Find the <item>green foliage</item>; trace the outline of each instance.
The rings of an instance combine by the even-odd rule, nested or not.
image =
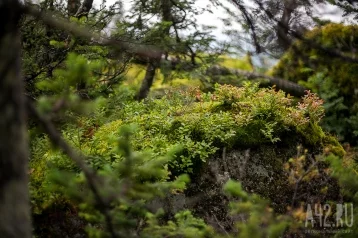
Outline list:
[[[219,64],[224,67],[226,67],[232,69],[239,69],[248,71],[252,71],[253,69],[251,64],[250,63],[250,59],[247,57],[243,59],[234,58],[226,56],[221,56],[223,57],[219,57]]]
[[[35,98],[42,113],[54,120],[68,143],[85,155],[84,160],[96,171],[95,184],[99,189],[96,193],[84,174],[66,155],[51,146],[47,136],[36,133],[36,125],[31,131],[30,187],[33,217],[58,218],[58,213],[65,214],[64,219],[76,217],[75,226],[85,227],[89,237],[146,237],[223,237],[202,219],[195,217],[190,210],[182,210],[173,216],[151,209],[149,204],[159,198],[178,194],[183,195],[189,180],[200,173],[208,159],[221,158],[218,153],[231,149],[280,147],[287,140],[298,142],[330,155],[327,160],[333,168],[327,169],[318,156],[311,159],[307,153],[285,161],[279,161],[268,151],[255,162],[274,167],[272,171],[283,176],[270,184],[281,188],[282,182],[298,187],[301,181],[310,194],[310,182],[320,189],[322,184],[317,180],[332,179],[325,174],[329,172],[339,180],[343,196],[357,203],[357,174],[355,161],[346,166],[335,155],[342,157],[346,154],[342,147],[333,136],[325,134],[320,125],[325,109],[328,117],[322,122],[325,127],[348,140],[353,140],[358,136],[357,81],[355,77],[356,65],[335,61],[328,67],[320,63],[320,58],[328,58],[324,53],[307,48],[300,42],[293,47],[302,47],[306,58],[290,53],[284,58],[299,70],[288,72],[283,63],[276,69],[296,81],[302,76],[306,77],[305,85],[321,95],[326,104],[314,94],[310,92],[297,104],[282,92],[274,89],[260,89],[257,84],[243,83],[243,79],[231,78],[220,78],[244,86],[240,88],[226,85],[216,85],[212,92],[204,93],[196,89],[175,90],[165,92],[164,98],[133,102],[133,85],[113,88],[120,81],[132,55],[116,51],[37,23],[30,17],[24,17],[22,24],[25,70],[28,94]],[[218,48],[209,32],[213,27],[201,27],[191,17],[207,10],[194,7],[195,1],[184,0],[172,1],[137,1],[133,2],[130,14],[125,18],[118,17],[116,35],[121,40],[138,42],[147,45],[154,44],[165,52],[166,56],[177,57],[179,62],[172,71],[173,66],[166,61],[161,65],[159,78],[164,82],[176,77],[184,81],[192,77],[197,78],[214,63],[218,62]],[[240,183],[230,180],[225,186],[225,201],[230,200],[233,235],[226,233],[224,237],[273,237],[290,236],[293,229],[301,226],[304,213],[291,207],[279,214],[275,214],[267,201],[254,194],[249,194]],[[322,30],[315,30],[307,36],[316,39],[325,47],[337,46],[349,56],[356,43],[354,28],[327,24]],[[69,17],[71,22],[90,26],[93,31],[101,32],[109,23],[116,12],[115,8],[106,9],[102,4],[100,8],[81,18]],[[63,1],[44,1],[39,5],[43,9],[49,8],[65,16]],[[222,64],[229,67],[252,70],[249,60],[237,61],[224,58]],[[60,234],[42,234],[46,226],[35,228],[39,236],[50,237]],[[269,39],[269,35],[258,28],[260,38]],[[193,74],[185,72],[188,65],[195,70]],[[335,126],[344,116],[348,116],[340,126]],[[137,56],[136,61],[147,60]],[[324,181],[323,184],[337,184]],[[78,236],[70,232],[68,236]],[[308,166],[312,160],[313,168]],[[56,227],[48,230],[56,231]]]
[[[175,216],[175,221],[168,221],[166,225],[161,225],[158,222],[158,216],[160,213],[156,215],[151,214],[147,214],[148,221],[148,226],[143,231],[143,237],[151,237],[155,238],[166,237],[189,237],[187,238],[194,237],[217,237],[214,234],[214,230],[209,226],[201,219],[195,218],[191,213],[191,212],[186,210],[178,213]]]
[[[205,88],[209,89],[213,89],[216,84],[227,84],[239,87],[241,87],[248,81],[246,77],[234,74],[236,73],[229,72],[236,69],[241,70],[248,71],[252,71],[254,70],[252,62],[251,56],[248,55],[245,57],[242,56],[238,58],[233,58],[225,55],[218,57],[217,61],[217,65],[221,66],[216,70],[213,68],[217,67],[212,65],[205,69],[206,71],[202,77],[202,81]],[[259,80],[252,80],[251,78],[250,82],[259,82]]]
[[[53,81],[45,80],[38,84],[49,95],[38,101],[42,112],[52,113],[54,108],[61,99],[74,106],[84,108],[87,104],[90,113],[81,116],[75,108],[66,114],[73,120],[60,125],[63,136],[68,143],[86,155],[85,161],[98,172],[99,177],[100,195],[104,197],[115,229],[120,234],[133,234],[134,230],[139,229],[148,237],[158,237],[162,235],[192,237],[197,234],[203,237],[216,237],[213,229],[201,220],[194,217],[188,211],[177,214],[172,221],[162,220],[160,213],[153,215],[146,205],[156,197],[183,191],[188,180],[187,173],[193,178],[207,160],[216,156],[224,148],[230,149],[234,148],[267,145],[274,145],[293,136],[310,146],[330,146],[332,153],[341,153],[342,149],[333,137],[327,137],[318,124],[324,113],[321,100],[314,94],[308,93],[297,106],[284,92],[273,89],[260,89],[257,84],[246,83],[242,88],[226,85],[216,85],[214,92],[204,93],[195,88],[184,91],[177,90],[167,91],[162,99],[148,99],[141,102],[133,101],[133,90],[125,86],[119,87],[105,100],[84,102],[78,97],[76,88],[79,82],[85,81],[87,85],[95,85],[92,72],[98,65],[85,57],[70,54],[63,69],[55,70]],[[87,225],[86,230],[90,237],[107,237],[110,231],[106,224],[106,218],[96,198],[89,188],[84,175],[65,155],[50,146],[46,136],[33,133],[30,166],[33,215],[41,216],[59,208],[71,207]],[[280,218],[275,219],[271,209],[267,210],[267,203],[242,191],[243,200],[238,207],[233,206],[234,212],[247,214],[252,211],[247,224],[239,223],[238,227],[244,236],[260,226],[265,226],[265,231],[253,233],[256,237],[281,234],[288,223]],[[250,204],[249,199],[257,200],[258,204]],[[265,210],[263,218],[257,215]]]
[[[357,98],[358,83],[357,72],[358,68],[357,64],[344,61],[339,58],[335,58],[320,50],[311,48],[308,45],[301,42],[296,42],[286,54],[282,58],[279,63],[273,70],[274,75],[299,83],[315,92],[325,101],[324,105],[326,116],[322,121],[323,128],[332,133],[338,136],[341,141],[348,142],[355,146],[357,142],[357,130],[358,96]],[[306,37],[327,48],[334,48],[347,55],[352,55],[353,49],[358,43],[358,39],[357,34],[358,30],[357,26],[353,25],[346,26],[339,24],[329,24],[322,27],[317,28],[307,33]]]
[[[65,69],[58,69],[54,71],[54,79],[50,80],[46,80],[42,81],[37,84],[38,88],[43,91],[49,90],[53,93],[59,94],[64,93],[68,93],[71,89],[74,90],[78,84],[84,83],[89,85],[93,84],[93,78],[91,74],[93,70],[99,67],[98,62],[89,62],[85,57],[71,53],[69,54],[65,63]]]
[[[183,175],[171,182],[166,181],[168,174],[165,164],[170,160],[170,153],[165,157],[153,159],[147,154],[132,151],[129,141],[133,130],[131,127],[122,127],[120,133],[120,139],[118,142],[117,152],[120,159],[111,164],[103,164],[102,168],[97,171],[99,180],[100,189],[99,194],[110,208],[111,221],[115,231],[119,235],[128,235],[134,232],[137,227],[138,222],[150,216],[146,207],[146,203],[158,196],[162,196],[175,190],[178,191],[185,189],[185,184],[189,181],[187,176]],[[106,226],[106,217],[101,213],[105,207],[100,208],[97,199],[90,190],[83,174],[70,172],[69,168],[59,168],[49,173],[50,191],[63,194],[78,206],[80,216],[90,223],[86,229],[88,233],[89,237],[105,237],[109,236],[109,229],[101,229]],[[184,222],[188,219],[195,224],[200,224],[188,214],[183,213],[183,216],[177,215],[178,222]],[[156,222],[152,218],[151,222]]]
[[[46,160],[47,156],[43,154],[45,154],[48,150],[50,146],[47,139],[39,137],[40,138],[33,138],[31,142],[31,158],[29,166],[30,168],[30,184],[29,182],[32,207],[32,211],[36,214],[40,213],[52,202],[54,197],[49,194],[46,189],[49,181],[45,180],[49,170],[48,165],[49,165]]]
[[[283,216],[278,216],[274,214],[272,209],[268,206],[268,202],[262,199],[256,194],[248,194],[242,187],[240,183],[230,180],[225,184],[224,189],[226,193],[240,200],[240,201],[230,203],[231,212],[234,214],[239,214],[246,217],[243,222],[238,222],[235,224],[237,229],[240,231],[238,236],[243,238],[248,237],[281,237],[289,226],[291,218]]]
[[[195,218],[190,211],[181,211],[174,216],[174,220],[163,220],[163,211],[159,210],[154,214],[148,210],[147,203],[159,196],[183,191],[189,181],[187,176],[181,175],[171,182],[167,180],[169,174],[166,165],[177,152],[173,151],[164,157],[152,159],[151,154],[132,151],[130,139],[139,128],[131,126],[121,126],[118,136],[116,151],[119,159],[110,165],[104,162],[102,167],[97,170],[100,188],[99,194],[106,203],[110,205],[109,213],[114,232],[119,236],[136,237],[223,237],[220,233],[215,232],[213,228],[208,225],[201,219]],[[58,197],[57,202],[61,204],[69,202],[78,209],[78,215],[87,222],[86,230],[89,237],[110,237],[108,222],[102,212],[104,207],[99,206],[97,199],[89,188],[83,173],[70,168],[56,166],[56,168],[48,170],[46,178],[48,184],[46,189],[50,193]],[[286,215],[278,215],[269,207],[269,203],[254,194],[249,194],[243,190],[241,184],[230,180],[225,186],[224,189],[228,196],[235,199],[230,205],[232,216],[246,217],[235,222],[235,228],[240,232],[225,237],[281,237],[290,226],[293,218]],[[35,143],[39,144],[44,143],[44,139]],[[40,152],[33,151],[34,156]],[[56,160],[61,159],[57,156]]]
[[[141,102],[132,101],[132,91],[122,87],[117,90],[124,93],[112,95],[90,115],[77,117],[76,121],[62,125],[64,138],[73,146],[86,155],[86,160],[99,174],[100,193],[111,206],[109,210],[116,233],[129,236],[139,229],[139,236],[148,237],[195,237],[222,237],[213,228],[193,216],[190,211],[180,211],[172,220],[165,217],[161,211],[149,211],[147,204],[158,196],[182,192],[189,178],[182,173],[195,175],[206,161],[216,155],[223,147],[230,148],[267,145],[274,145],[294,135],[307,145],[318,147],[327,147],[327,152],[342,156],[345,152],[334,137],[326,135],[318,125],[323,115],[322,101],[314,94],[309,93],[297,105],[282,92],[271,89],[261,89],[255,84],[246,84],[242,88],[226,85],[217,85],[214,92],[204,93],[194,88],[186,91],[168,91],[162,99],[151,99]],[[88,185],[83,174],[65,155],[50,147],[46,137],[34,134],[32,144],[31,169],[31,180],[32,202],[34,214],[40,215],[53,209],[73,207],[80,218],[86,221],[86,230],[90,237],[107,237],[109,232],[104,215]],[[246,219],[235,220],[235,228],[240,232],[233,236],[246,237],[277,237],[298,226],[295,221],[295,212],[284,215],[275,215],[268,202],[256,195],[245,192],[241,186],[231,181],[224,187],[230,197],[237,199],[230,205],[233,218],[237,215]]]
[[[115,147],[115,139],[118,135],[117,130],[121,125],[132,124],[138,125],[139,129],[132,139],[134,150],[150,150],[154,156],[161,156],[172,148],[180,145],[183,149],[170,164],[171,171],[175,174],[186,172],[192,173],[204,162],[217,151],[224,147],[230,148],[236,145],[250,146],[265,143],[274,143],[280,140],[280,135],[289,131],[293,133],[297,132],[311,144],[321,143],[325,135],[317,124],[321,119],[323,112],[320,100],[311,93],[304,98],[302,103],[294,107],[291,99],[285,97],[284,92],[277,92],[272,89],[259,89],[257,85],[247,84],[243,89],[230,86],[217,86],[216,91],[206,94],[196,90],[185,92],[169,92],[161,99],[148,100],[147,102],[132,102],[125,105],[119,110],[114,113],[116,120],[99,128],[91,140],[87,141],[83,147],[90,148],[90,153],[95,156],[103,155],[111,156]]]
[[[340,159],[333,155],[331,155],[326,158],[326,161],[330,163],[331,173],[333,177],[337,178],[340,184],[342,192],[344,196],[344,202],[350,203],[348,207],[353,206],[353,214],[349,211],[347,219],[352,219],[353,223],[351,227],[349,228],[351,232],[349,233],[344,233],[340,234],[337,233],[336,237],[355,237],[358,232],[358,210],[354,208],[358,206],[358,175],[357,170],[358,168],[356,162],[351,160],[345,161]],[[351,216],[353,215],[353,219]]]
[[[38,82],[45,80],[52,81],[57,80],[54,71],[64,68],[64,62],[68,57],[69,54],[80,54],[89,61],[97,61],[101,62],[101,68],[96,70],[94,75],[92,75],[91,81],[95,75],[96,79],[102,82],[96,86],[95,92],[90,88],[88,89],[81,87],[82,92],[90,95],[97,94],[106,95],[112,91],[112,86],[117,84],[122,81],[121,75],[125,70],[130,57],[126,54],[118,54],[113,58],[114,52],[109,48],[75,36],[66,32],[49,27],[31,16],[24,14],[20,23],[22,39],[22,61],[27,93],[32,97],[36,98],[47,92],[35,87]],[[71,16],[69,20],[83,26],[91,28],[91,31],[100,32],[111,22],[114,15],[119,15],[121,8],[120,3],[116,2],[109,6],[105,1],[101,4],[100,9],[93,5],[89,14],[80,18]],[[39,1],[36,5],[26,1],[27,4],[44,11],[50,11],[59,16],[67,19],[69,14],[66,1]],[[81,2],[77,1],[79,7]],[[70,64],[74,66],[77,64]]]

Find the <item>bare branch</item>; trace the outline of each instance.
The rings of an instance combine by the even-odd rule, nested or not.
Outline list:
[[[291,207],[295,206],[294,205],[294,203],[297,197],[298,188],[301,181],[303,181],[304,178],[315,168],[319,161],[317,160],[315,161],[314,161],[304,173],[296,180],[294,192],[293,197],[291,203]]]
[[[208,68],[205,74],[209,76],[221,75],[225,76],[226,75],[231,75],[242,76],[248,79],[264,79],[268,80],[268,85],[272,86],[276,86],[276,88],[292,95],[296,97],[300,97],[304,96],[307,89],[294,82],[284,79],[254,72],[244,70],[228,68],[219,65],[215,65]],[[197,64],[195,65],[186,61],[180,62],[182,61],[175,59],[170,60],[166,61],[170,63],[172,70],[178,70],[191,71],[201,66]]]
[[[263,52],[264,51],[261,46],[259,42],[258,37],[256,33],[256,29],[253,21],[251,16],[247,11],[244,5],[241,4],[240,1],[236,0],[232,0],[232,1],[239,9],[242,13],[244,17],[245,20],[249,26],[251,31],[252,40],[254,41],[254,45],[256,49],[256,53],[258,54]]]

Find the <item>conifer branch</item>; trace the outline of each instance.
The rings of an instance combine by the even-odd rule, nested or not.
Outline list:
[[[45,24],[51,27],[68,32],[78,37],[86,38],[86,39],[98,42],[105,46],[110,46],[118,50],[127,51],[132,53],[138,56],[152,59],[156,59],[162,55],[162,51],[154,46],[141,44],[142,43],[129,42],[108,38],[105,37],[100,34],[92,32],[88,27],[80,26],[76,23],[70,21],[60,16],[57,16],[53,13],[46,11],[40,11],[33,7],[29,6],[23,6],[22,9],[23,13],[27,14],[34,17]]]
[[[93,193],[98,204],[100,212],[104,215],[107,228],[112,238],[116,238],[118,237],[116,233],[112,222],[113,220],[111,216],[109,207],[110,203],[102,197],[100,193],[100,182],[99,178],[93,169],[86,164],[85,160],[85,156],[81,153],[72,148],[63,138],[60,132],[58,131],[50,120],[50,119],[40,114],[33,104],[27,99],[27,106],[30,114],[36,118],[43,128],[45,132],[49,137],[50,141],[72,160],[83,172],[85,176],[90,189]]]

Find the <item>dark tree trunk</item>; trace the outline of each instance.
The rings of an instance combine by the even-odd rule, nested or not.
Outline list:
[[[67,3],[67,9],[68,15],[69,17],[74,16],[75,16],[77,12],[81,5],[80,0],[68,0]]]
[[[68,16],[71,17],[82,18],[80,17],[85,16],[87,17],[90,10],[92,9],[94,0],[83,0],[82,5],[80,0],[68,0],[67,2],[67,6]],[[77,92],[81,99],[89,99],[86,82],[79,82],[76,87]],[[71,40],[70,36],[67,40],[68,44]]]
[[[92,9],[94,0],[84,0],[80,6],[76,9],[76,13],[73,15],[77,18],[81,18],[83,16],[87,17],[90,10]],[[89,97],[86,82],[84,81],[78,83],[76,88],[79,96],[83,99],[89,99]]]
[[[80,7],[78,9],[76,13],[76,17],[87,16],[88,16],[89,11],[92,9],[93,3],[94,0],[84,0]]]
[[[149,92],[154,80],[156,70],[159,66],[160,62],[160,58],[159,60],[153,60],[152,62],[148,63],[145,76],[142,82],[141,87],[136,97],[137,101],[138,99],[139,101],[144,99],[148,96]]]
[[[154,80],[156,70],[158,69],[160,65],[161,57],[159,58],[150,59],[148,64],[147,67],[145,76],[142,82],[141,88],[136,97],[137,100],[142,100],[146,98],[148,96],[149,92]],[[169,22],[173,22],[174,20],[171,12],[172,8],[172,4],[171,0],[161,0],[161,7],[162,21]],[[167,26],[163,31],[163,38],[167,36],[169,36],[171,26]]]
[[[17,27],[20,14],[20,8],[17,1],[13,0],[2,0],[0,3],[0,105],[0,113],[1,117],[0,122],[0,237],[5,238],[31,238],[30,206],[28,192],[28,171],[27,167],[28,157],[28,145],[26,133],[25,102],[23,88],[23,83],[20,75],[21,71],[20,66],[20,41]]]
[[[284,7],[282,15],[279,22],[278,21],[277,29],[278,43],[280,47],[284,50],[286,50],[290,47],[291,43],[290,39],[288,35],[290,28],[290,22],[292,17],[292,13],[295,11],[298,6],[297,0],[285,0],[284,3]]]

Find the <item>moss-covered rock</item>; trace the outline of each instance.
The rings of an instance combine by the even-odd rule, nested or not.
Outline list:
[[[99,169],[121,160],[117,146],[120,128],[124,125],[135,124],[137,129],[130,141],[135,151],[150,151],[151,156],[148,160],[154,160],[177,147],[182,148],[174,154],[174,159],[167,164],[168,179],[173,179],[183,173],[188,173],[193,180],[185,192],[176,196],[171,195],[163,201],[159,201],[160,206],[167,207],[168,213],[174,213],[182,208],[188,208],[211,224],[217,219],[221,222],[232,219],[228,213],[227,205],[229,200],[222,192],[222,187],[229,178],[241,181],[246,191],[256,193],[273,202],[273,207],[279,212],[284,212],[288,205],[296,207],[306,198],[313,203],[325,199],[335,200],[339,194],[336,184],[324,171],[328,167],[320,161],[312,172],[312,184],[304,180],[297,190],[290,179],[290,171],[299,168],[303,169],[310,165],[311,159],[315,159],[320,154],[329,152],[341,156],[345,153],[335,138],[325,133],[319,125],[323,112],[322,102],[315,94],[307,94],[298,105],[283,92],[272,89],[260,89],[256,84],[247,84],[241,88],[225,85],[217,86],[213,93],[203,93],[197,89],[169,92],[162,99],[152,99],[142,102],[129,102],[113,111],[111,116],[114,120],[99,127],[90,138],[76,135],[77,131],[65,130],[66,139],[88,156],[88,161],[94,168]],[[44,173],[33,173],[33,190],[50,195],[42,186],[48,181],[45,175],[49,165],[78,172],[77,168],[59,152],[46,147],[46,139],[39,141],[43,144],[42,150],[33,154],[32,166],[44,169]],[[309,151],[302,154],[306,159],[297,154],[297,147],[304,148]],[[297,192],[303,197],[293,198]]]
[[[209,222],[215,216],[222,222],[226,219],[231,219],[227,211],[228,200],[222,192],[222,186],[228,178],[241,181],[247,191],[257,193],[273,202],[273,207],[279,212],[284,212],[289,205],[298,206],[302,197],[292,202],[295,191],[295,186],[289,182],[289,174],[284,169],[290,158],[297,158],[297,147],[308,149],[307,158],[314,158],[322,153],[330,152],[342,157],[345,153],[342,147],[334,137],[325,133],[319,125],[323,112],[322,101],[313,94],[309,94],[303,98],[302,102],[296,105],[292,99],[285,96],[284,92],[278,92],[273,89],[261,89],[256,85],[249,84],[241,88],[226,85],[218,86],[214,92],[205,94],[197,90],[182,92],[170,92],[162,99],[150,100],[145,103],[136,103],[128,104],[118,115],[118,120],[101,127],[95,135],[96,140],[106,140],[108,135],[115,136],[115,131],[113,125],[135,124],[139,127],[132,141],[135,150],[151,150],[155,156],[163,155],[172,148],[179,145],[182,149],[168,168],[172,178],[182,173],[189,173],[192,178],[192,183],[186,191],[184,201],[180,198],[180,205],[176,201],[178,196],[171,196],[158,203],[174,213],[179,207],[191,209],[197,215]],[[314,203],[327,198],[327,192],[320,193],[324,190],[331,194],[330,199],[335,200],[340,193],[336,183],[323,172],[328,166],[320,162],[319,171],[320,176],[314,177],[315,183],[305,183],[296,193],[308,195],[304,197]],[[114,152],[113,146],[103,147],[103,142],[100,149]],[[215,226],[215,220],[210,224]]]
[[[214,92],[206,94],[196,90],[169,93],[162,99],[151,100],[145,103],[132,102],[127,105],[117,114],[117,120],[104,125],[95,133],[92,139],[85,143],[82,148],[91,147],[90,153],[95,156],[108,156],[115,153],[115,145],[119,126],[126,124],[134,124],[138,125],[138,130],[132,141],[135,150],[151,150],[156,157],[162,155],[177,145],[183,147],[182,153],[177,155],[177,160],[170,165],[174,174],[185,172],[193,173],[196,167],[192,165],[203,163],[220,149],[224,147],[231,149],[242,147],[250,147],[268,144],[272,145],[289,137],[300,137],[302,143],[312,146],[323,146],[323,142],[326,135],[318,124],[323,115],[322,101],[313,94],[308,94],[299,105],[294,105],[293,100],[286,97],[283,92],[277,92],[273,89],[259,89],[257,85],[249,84],[241,88],[226,85],[217,87]]]

